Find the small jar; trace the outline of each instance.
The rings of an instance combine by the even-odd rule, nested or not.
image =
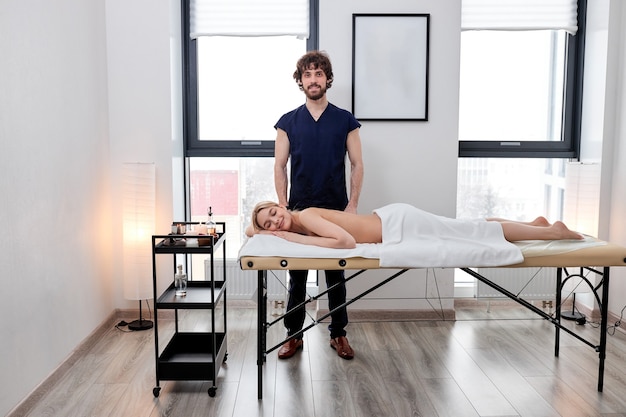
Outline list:
[[[182,297],[186,296],[187,284],[187,276],[182,269],[182,265],[178,265],[178,270],[174,277],[175,293],[176,297]]]

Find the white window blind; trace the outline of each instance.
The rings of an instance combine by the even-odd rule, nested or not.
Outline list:
[[[577,32],[577,0],[462,0],[462,30],[540,30],[544,29],[551,30],[564,30],[572,34]]]
[[[309,38],[309,0],[191,0],[190,11],[190,35],[192,39],[202,36],[277,36],[292,35],[302,39]]]

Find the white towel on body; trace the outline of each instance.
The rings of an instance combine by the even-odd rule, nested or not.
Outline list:
[[[501,266],[515,264],[523,261],[522,252],[517,246],[505,240],[501,225],[497,222],[488,222],[484,220],[464,220],[447,218],[429,213],[407,204],[398,203],[388,205],[374,211],[382,220],[383,243],[380,252],[380,267],[420,268],[437,267],[480,267]]]

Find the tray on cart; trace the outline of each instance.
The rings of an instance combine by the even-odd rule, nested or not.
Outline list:
[[[155,241],[154,248],[154,252],[158,254],[192,253],[205,254],[211,253],[221,246],[225,239],[225,232],[218,232],[216,237],[212,239],[206,235],[176,235],[172,234],[166,235],[154,235],[153,238]],[[188,245],[186,241],[191,240],[199,241],[197,239],[210,241],[211,243]]]
[[[212,281],[189,281],[188,283],[186,296],[180,297],[175,295],[175,289],[173,283],[161,294],[157,301],[158,308],[163,309],[202,309],[213,308],[220,300],[224,292],[225,286],[225,281],[214,281],[215,288],[213,303],[211,298],[212,285]]]
[[[226,339],[224,333],[215,333],[216,345],[215,363],[211,352],[213,348],[213,335],[209,333],[187,333],[181,332],[174,335],[158,359],[158,374],[160,380],[194,380],[215,382],[213,378],[226,358]]]

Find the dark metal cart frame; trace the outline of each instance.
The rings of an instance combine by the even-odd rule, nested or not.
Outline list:
[[[226,261],[225,222],[216,222],[219,231],[217,238],[197,235],[152,235],[153,294],[154,298],[154,324],[156,385],[153,390],[154,397],[158,397],[161,389],[160,380],[188,380],[211,381],[212,385],[208,390],[209,396],[215,397],[217,388],[217,376],[222,363],[227,360]],[[174,281],[160,294],[157,287],[157,274],[156,257],[159,253],[173,255],[173,271],[176,271],[176,255],[209,254],[211,275],[210,280],[205,281],[193,280],[188,282],[187,295],[183,297],[175,297]],[[211,332],[179,332],[178,309],[209,309],[211,313]],[[158,313],[160,309],[174,310],[175,324],[175,332],[165,348],[159,354]],[[216,280],[214,253],[221,245],[223,253],[223,275],[221,280]],[[220,300],[224,302],[223,315],[223,332],[216,331],[215,309]],[[199,239],[204,239],[203,245],[185,246],[186,239]],[[175,222],[179,224],[198,224],[193,222]]]

